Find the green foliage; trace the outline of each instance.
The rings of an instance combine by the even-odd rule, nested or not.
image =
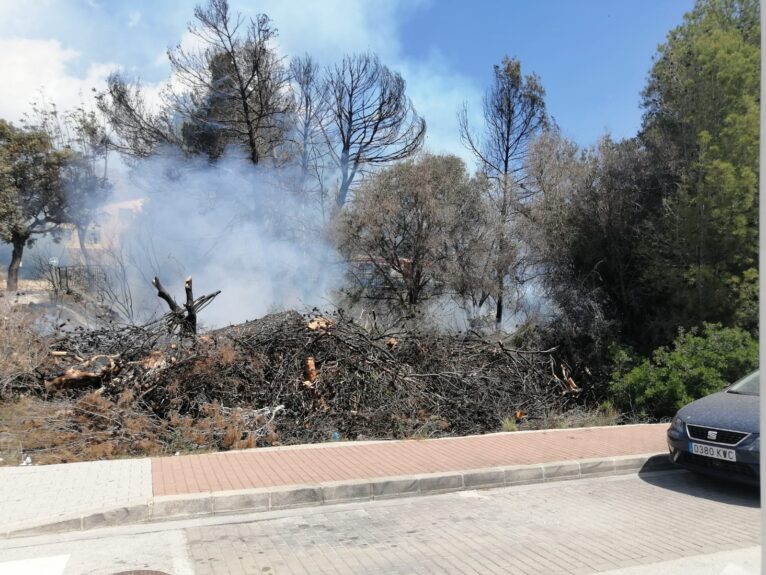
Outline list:
[[[757,325],[758,187],[760,52],[759,3],[755,0],[700,0],[681,26],[672,31],[656,58],[644,96],[646,112],[642,138],[652,152],[658,183],[664,194],[663,209],[657,213],[643,250],[646,263],[642,287],[655,293],[657,330],[672,333],[676,326],[697,325],[704,321],[716,321],[754,331]]]
[[[585,366],[601,381],[608,381],[609,362],[627,372],[641,362],[626,353],[628,345],[641,356],[672,342],[678,332],[707,322],[738,327],[757,334],[758,312],[758,185],[760,54],[759,3],[755,0],[699,0],[682,24],[670,32],[655,58],[644,95],[645,116],[640,137],[616,142],[606,138],[590,149],[581,150],[550,129],[536,141],[526,162],[526,187],[536,192],[527,207],[527,243],[545,271],[541,280],[555,315],[548,327],[552,340],[574,365]]]
[[[55,107],[34,107],[32,121],[24,120],[20,129],[0,119],[0,241],[12,244],[13,250],[8,272],[7,289],[13,292],[17,287],[18,272],[25,247],[31,245],[37,237],[52,234],[55,240],[63,224],[73,224],[82,229],[93,221],[97,209],[105,199],[108,189],[106,175],[98,176],[95,168],[98,158],[102,158],[106,166],[106,137],[95,115],[80,109],[61,116]]]
[[[63,217],[65,200],[60,180],[60,170],[69,153],[55,150],[49,136],[43,131],[19,129],[0,119],[0,240],[11,243],[17,238],[26,243],[33,234],[49,231],[52,225],[59,223]]]
[[[758,342],[752,338],[748,332],[738,328],[725,328],[718,324],[705,324],[702,330],[680,331],[671,347],[659,347],[653,354],[651,360],[646,359],[624,372],[627,363],[619,364],[612,377],[611,390],[619,408],[637,413],[643,417],[659,418],[672,416],[676,410],[693,400],[720,390],[758,366]],[[623,360],[628,356],[622,351],[620,356]]]
[[[552,328],[559,346],[575,364],[585,363],[592,370],[601,372],[607,347],[616,340],[634,344],[644,338],[647,310],[652,308],[644,304],[648,290],[639,283],[644,267],[639,255],[648,232],[645,225],[649,208],[658,202],[647,177],[653,168],[645,151],[635,140],[614,141],[605,136],[593,148],[581,151],[552,129],[536,142],[529,161],[529,185],[539,192],[531,203],[526,235],[536,257],[543,262],[547,271],[543,281],[550,301],[556,305],[557,317]]]
[[[412,160],[403,161],[372,176],[356,192],[353,204],[338,219],[338,242],[342,253],[350,262],[350,290],[362,290],[363,296],[394,308],[413,311],[424,301],[449,291],[469,290],[465,284],[471,280],[455,262],[461,263],[476,251],[481,251],[480,238],[469,237],[469,232],[482,228],[484,214],[480,192],[475,180],[469,177],[463,162],[456,156],[423,154]]]

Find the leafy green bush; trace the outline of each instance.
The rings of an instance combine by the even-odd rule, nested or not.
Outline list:
[[[645,359],[633,366],[625,359],[630,355],[620,349],[616,369],[613,373],[610,388],[617,406],[624,411],[629,411],[644,417],[660,418],[672,416],[675,411],[690,401],[720,390],[758,367],[758,342],[747,332],[738,328],[725,328],[718,324],[704,324],[702,330],[694,329],[687,332],[680,330],[671,347],[661,347],[654,351],[651,360]]]

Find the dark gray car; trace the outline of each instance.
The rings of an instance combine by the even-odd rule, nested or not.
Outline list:
[[[689,469],[721,477],[757,484],[760,479],[759,454],[760,448],[760,373],[756,371],[744,377],[723,391],[704,397],[685,406],[677,412],[667,433],[667,439],[672,461]]]

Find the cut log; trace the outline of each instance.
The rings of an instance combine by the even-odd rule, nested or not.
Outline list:
[[[333,324],[332,321],[324,317],[317,317],[310,320],[307,324],[308,329],[313,331],[322,330],[327,330],[331,328]]]
[[[317,372],[314,359],[311,355],[305,359],[304,364],[304,376],[305,380],[312,384],[316,381],[317,377]]]
[[[100,384],[104,377],[117,375],[121,369],[121,365],[116,360],[117,356],[98,355],[85,362],[79,366],[68,369],[61,375],[44,383],[47,392],[59,391],[65,389],[80,388]]]

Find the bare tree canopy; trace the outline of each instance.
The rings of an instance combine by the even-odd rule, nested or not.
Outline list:
[[[481,168],[491,178],[503,180],[521,173],[531,140],[547,125],[547,118],[544,100],[545,92],[538,77],[533,74],[522,77],[520,61],[506,56],[500,65],[494,65],[493,85],[486,92],[483,104],[484,129],[481,135],[472,134],[468,120],[467,108],[465,105],[459,115],[460,132],[462,141],[478,160]]]
[[[311,193],[317,195],[323,208],[326,188],[324,179],[325,169],[330,162],[330,153],[324,133],[328,118],[327,99],[328,86],[323,77],[319,66],[308,53],[302,57],[293,59],[290,64],[290,75],[295,103],[293,110],[293,131],[292,138],[293,153],[298,166],[298,182],[296,188],[303,195]]]
[[[503,320],[503,305],[507,284],[507,279],[514,267],[518,269],[518,253],[512,238],[512,220],[522,206],[526,194],[524,186],[524,162],[528,154],[530,142],[547,124],[544,97],[545,93],[537,75],[522,76],[520,61],[505,57],[501,64],[494,67],[493,82],[484,97],[483,113],[484,127],[479,135],[474,134],[469,126],[467,106],[459,112],[460,138],[478,161],[480,170],[494,183],[487,188],[490,200],[495,211],[495,240],[492,244],[496,287],[493,294],[496,305],[496,327],[500,327]]]
[[[345,56],[341,64],[328,71],[328,93],[329,123],[327,134],[334,158],[341,172],[341,181],[335,204],[341,208],[346,202],[352,184],[358,173],[371,166],[382,165],[408,157],[418,150],[422,144],[426,129],[425,120],[418,116],[411,102],[405,93],[405,82],[399,73],[393,72],[379,62],[378,57],[372,54]]]
[[[179,137],[175,132],[167,109],[152,112],[147,104],[139,81],[129,82],[118,73],[113,73],[108,77],[106,90],[97,94],[96,99],[98,108],[107,119],[116,136],[109,141],[111,147],[130,157],[142,158],[151,155],[159,146],[169,144],[180,145]]]
[[[274,159],[278,146],[283,142],[287,118],[292,103],[287,90],[288,76],[281,57],[277,55],[272,45],[277,32],[266,14],[259,14],[252,20],[246,21],[241,14],[231,15],[228,0],[209,0],[207,7],[197,6],[194,13],[197,23],[189,25],[189,31],[202,42],[204,49],[189,51],[180,46],[167,52],[174,74],[185,88],[173,93],[174,108],[180,111],[188,120],[187,138],[196,130],[203,142],[188,142],[209,149],[214,154],[220,154],[228,142],[238,143],[246,150],[252,163],[257,164],[266,158]]]
[[[186,151],[206,154],[214,159],[220,156],[228,145],[235,144],[245,150],[251,162],[257,164],[266,159],[278,161],[278,149],[284,141],[292,102],[288,89],[288,73],[272,45],[276,31],[267,15],[260,14],[248,21],[240,14],[231,14],[228,0],[209,0],[206,6],[196,6],[194,13],[196,22],[189,24],[189,31],[202,46],[194,51],[179,45],[167,51],[174,78],[161,96],[163,109],[156,113],[150,111],[137,84],[131,85],[118,75],[110,77],[107,91],[100,95],[101,110],[105,112],[117,133],[124,141],[123,147],[133,155],[147,156],[161,143],[180,144]],[[178,130],[178,117],[183,123]]]

